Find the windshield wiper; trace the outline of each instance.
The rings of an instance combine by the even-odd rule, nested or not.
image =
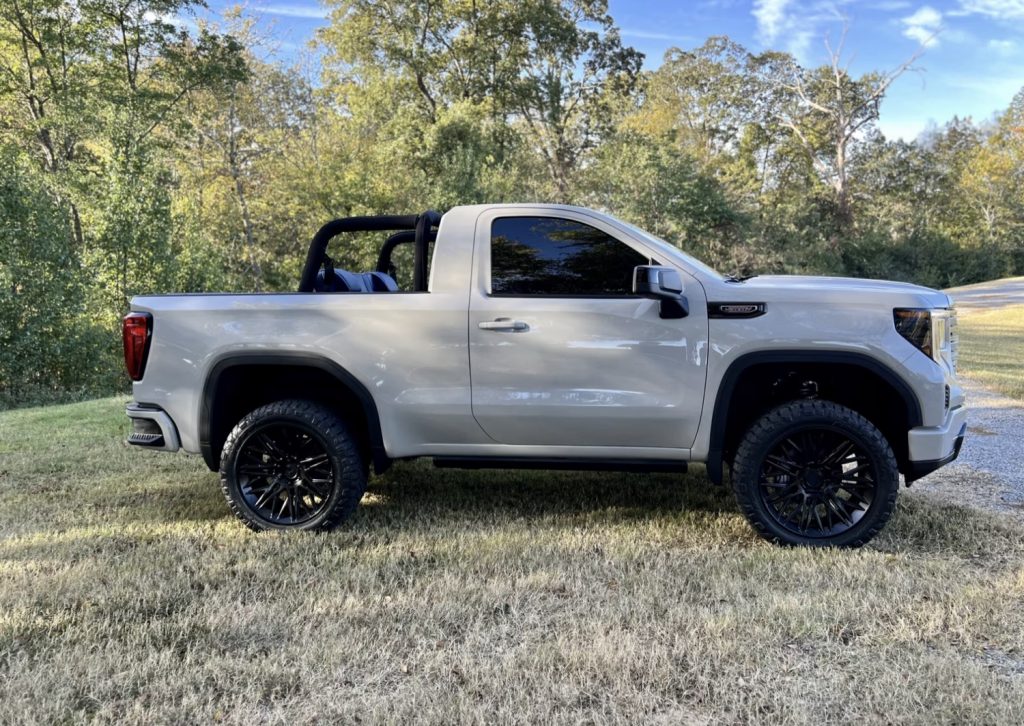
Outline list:
[[[740,283],[752,278],[757,277],[757,274],[742,275],[734,274],[729,274],[724,277],[726,282]]]

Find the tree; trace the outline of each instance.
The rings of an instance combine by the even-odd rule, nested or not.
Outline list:
[[[586,201],[590,205],[611,210],[618,216],[673,243],[694,256],[729,270],[752,267],[754,253],[742,240],[746,219],[735,210],[718,182],[700,170],[699,165],[685,152],[654,137],[623,129],[615,138],[603,144],[587,171],[585,179]]]
[[[576,0],[555,4],[542,1],[524,5],[524,12],[530,9],[523,39],[521,71],[513,88],[511,105],[528,130],[530,138],[541,151],[559,201],[569,202],[573,199],[572,181],[583,154],[597,146],[603,136],[609,134],[613,125],[613,96],[629,96],[635,88],[643,56],[631,48],[623,46],[603,0]],[[586,29],[594,23],[600,30]]]
[[[780,123],[794,134],[824,182],[833,189],[835,197],[835,214],[838,232],[847,233],[853,225],[853,213],[849,191],[850,175],[851,145],[877,121],[881,102],[892,83],[910,68],[920,55],[920,51],[890,71],[868,73],[858,79],[852,77],[842,59],[845,30],[843,38],[834,51],[828,43],[829,64],[809,71],[793,64],[779,82],[780,88],[790,93],[791,101],[781,114]],[[833,237],[833,246],[838,244],[837,238]]]
[[[959,184],[962,197],[976,215],[977,223],[974,236],[976,246],[1003,260],[1003,266],[993,268],[995,276],[1012,273],[1013,269],[1010,260],[1024,261],[1024,88],[1013,99],[1009,107],[999,118],[995,127],[961,170]]]
[[[244,47],[245,76],[228,76],[215,88],[195,93],[188,99],[185,114],[190,127],[181,148],[179,172],[187,178],[197,204],[195,211],[206,219],[206,227],[222,240],[237,240],[240,244],[230,244],[236,259],[245,258],[244,277],[238,281],[247,288],[260,291],[266,284],[264,269],[272,243],[261,238],[281,232],[268,223],[260,203],[280,160],[287,157],[297,141],[308,128],[316,112],[312,89],[295,70],[257,60],[256,54],[262,43],[253,30],[252,22],[234,12],[227,15],[227,34]]]
[[[15,111],[12,131],[23,139],[31,139],[42,168],[55,176],[55,186],[68,201],[72,216],[75,241],[81,246],[85,242],[80,201],[74,191],[84,182],[80,177],[95,165],[97,152],[86,145],[100,137],[108,140],[107,150],[125,163],[152,134],[173,121],[172,113],[190,92],[245,72],[239,61],[239,48],[233,39],[200,30],[194,37],[170,19],[196,5],[198,0],[81,0],[73,4],[58,0],[12,0],[0,10],[0,68],[4,81],[0,93]]]
[[[0,407],[36,400],[45,401],[56,391],[106,392],[113,382],[96,371],[104,341],[84,315],[83,293],[86,281],[75,263],[74,253],[67,244],[70,233],[68,211],[48,189],[42,172],[29,155],[9,147],[0,147],[0,250]]]
[[[527,147],[540,154],[556,198],[567,201],[573,196],[572,179],[584,154],[596,146],[602,134],[611,129],[614,97],[633,92],[643,56],[622,44],[603,0],[540,0],[467,3],[454,0],[342,0],[335,5],[332,25],[320,34],[328,51],[327,83],[338,88],[342,104],[359,105],[358,95],[386,86],[391,100],[386,107],[389,114],[412,112],[414,118],[426,127],[438,122],[445,111],[456,105],[481,108],[477,116],[496,147],[495,163],[504,164],[515,135],[523,135]]]

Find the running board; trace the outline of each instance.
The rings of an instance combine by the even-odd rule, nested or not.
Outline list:
[[[684,473],[687,469],[687,462],[675,460],[611,459],[540,458],[451,456],[453,457],[434,457],[433,462],[436,468],[474,469],[526,469],[549,470],[591,471],[654,472]]]

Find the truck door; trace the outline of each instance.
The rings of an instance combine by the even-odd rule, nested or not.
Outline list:
[[[658,262],[644,246],[598,218],[567,210],[517,208],[487,211],[478,219],[469,318],[470,359],[473,415],[489,437],[500,443],[518,445],[690,448],[695,439],[702,407],[706,368],[707,313],[703,289],[694,277],[680,270],[692,313],[683,319],[661,319],[659,302],[631,294],[634,267]]]

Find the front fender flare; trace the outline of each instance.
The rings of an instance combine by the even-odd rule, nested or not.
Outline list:
[[[851,365],[865,369],[883,379],[898,392],[906,408],[908,422],[911,427],[920,426],[923,420],[920,402],[907,382],[887,365],[869,355],[847,351],[771,350],[750,352],[740,356],[730,363],[720,383],[713,408],[709,447],[706,466],[709,478],[716,484],[723,483],[723,457],[728,414],[732,401],[732,395],[742,374],[754,365],[789,363],[805,365],[814,363]]]

